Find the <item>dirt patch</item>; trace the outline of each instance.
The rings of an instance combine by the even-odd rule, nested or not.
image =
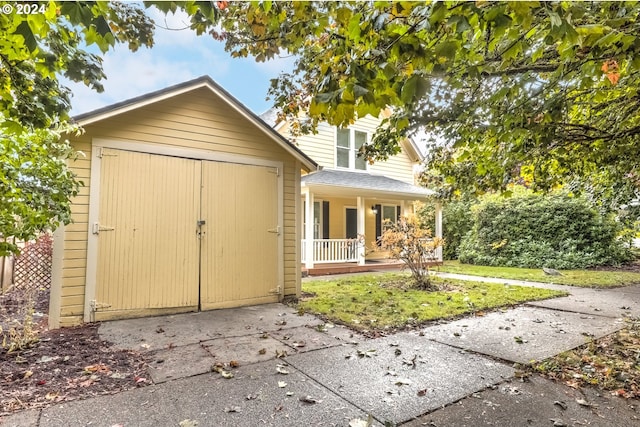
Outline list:
[[[603,271],[629,272],[640,273],[640,258],[630,263],[617,266],[602,266],[593,268],[590,270]]]
[[[97,331],[98,324],[89,324],[78,327],[50,331],[46,329],[47,319],[48,292],[42,291],[35,296],[33,309],[34,331],[40,339],[29,348],[9,353],[0,347],[0,416],[23,409],[45,407],[52,404],[106,394],[111,394],[146,385],[151,381],[146,376],[146,361],[143,355],[137,352],[112,349],[109,343],[99,338]],[[5,331],[4,335],[8,338],[7,330],[12,327],[19,329],[24,322],[28,300],[18,291],[14,290],[0,297],[0,323]]]

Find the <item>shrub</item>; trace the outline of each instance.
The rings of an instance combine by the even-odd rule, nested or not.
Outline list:
[[[473,227],[463,240],[459,249],[459,260],[464,263],[495,266],[512,266],[533,268],[548,267],[560,269],[583,268],[601,265],[618,264],[630,260],[630,253],[617,238],[619,227],[612,217],[603,216],[584,199],[559,193],[543,196],[528,193],[506,198],[495,196],[486,197],[472,208]]]
[[[442,212],[443,220],[443,238],[446,243],[443,247],[443,260],[449,260],[458,259],[459,247],[465,235],[469,232],[472,227],[473,223],[471,212],[471,207],[473,203],[478,202],[474,199],[460,199],[444,203]],[[425,204],[419,209],[418,214],[422,222],[428,224],[435,224],[435,209],[433,205]]]
[[[442,239],[433,237],[430,229],[421,224],[415,216],[402,218],[394,224],[386,223],[387,227],[381,237],[381,245],[384,250],[388,250],[392,258],[403,261],[411,271],[414,282],[414,286],[420,289],[426,289],[430,290],[434,289],[431,283],[429,276],[428,265],[435,257],[436,249],[444,244]]]

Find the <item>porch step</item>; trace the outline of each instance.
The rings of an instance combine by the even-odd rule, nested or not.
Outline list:
[[[395,271],[400,271],[405,263],[389,261],[379,262],[373,262],[367,261],[366,265],[360,265],[353,263],[325,264],[317,264],[314,268],[308,269],[302,265],[302,277],[341,274],[364,272]],[[429,265],[441,265],[441,262],[434,261]]]
[[[359,265],[352,263],[331,264],[319,265],[314,266],[314,268],[308,269],[302,266],[302,273],[303,277],[308,276],[316,276],[351,273],[364,272],[387,271],[400,270],[404,264],[400,262],[382,262],[380,263],[368,263],[364,265]]]

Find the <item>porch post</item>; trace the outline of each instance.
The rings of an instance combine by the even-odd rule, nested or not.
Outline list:
[[[365,236],[365,209],[364,198],[358,195],[357,200],[357,233],[358,237]],[[358,265],[365,265],[365,245],[363,244],[358,247]]]
[[[305,266],[308,270],[314,267],[314,254],[313,250],[314,246],[314,195],[309,189],[305,193],[305,214],[306,218],[305,231]]]
[[[435,237],[442,238],[443,234],[443,229],[442,225],[443,220],[442,215],[442,203],[436,203],[435,210]],[[443,261],[443,250],[442,246],[436,249],[437,260],[441,262]]]

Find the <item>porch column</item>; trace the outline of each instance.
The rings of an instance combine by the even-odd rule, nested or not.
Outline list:
[[[443,234],[443,230],[442,223],[443,222],[442,215],[442,203],[436,203],[435,208],[435,237],[442,238]],[[436,256],[438,261],[443,262],[443,250],[442,245],[436,249]]]
[[[313,250],[314,246],[314,194],[308,190],[305,193],[305,216],[306,220],[305,229],[305,266],[308,270],[314,267],[314,254]]]
[[[358,237],[365,236],[365,209],[364,198],[358,195],[357,200],[357,233]],[[365,265],[365,247],[364,243],[358,247],[358,265]]]

